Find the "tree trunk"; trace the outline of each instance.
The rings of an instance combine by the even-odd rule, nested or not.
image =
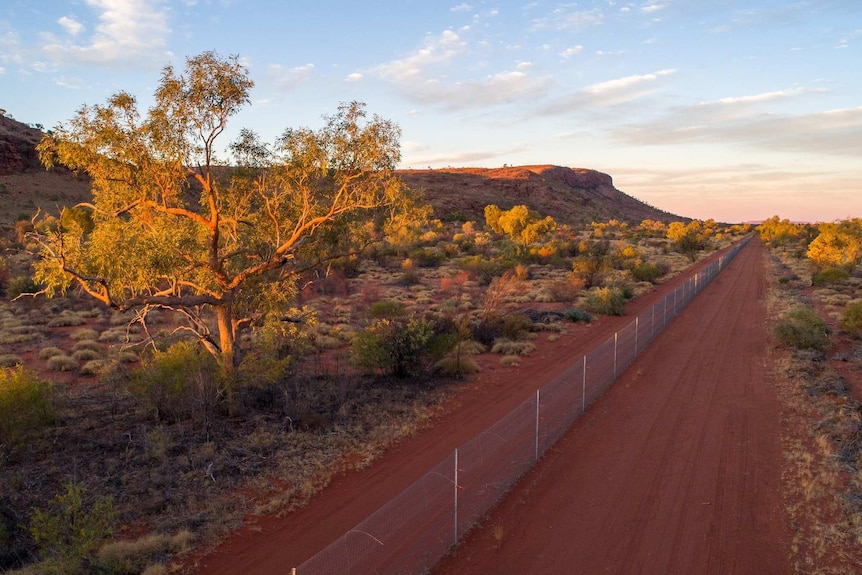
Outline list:
[[[222,369],[227,406],[230,413],[235,412],[235,400],[234,395],[236,372],[241,360],[241,351],[237,339],[236,325],[232,317],[232,306],[229,302],[215,307],[219,337],[220,356],[219,361]]]

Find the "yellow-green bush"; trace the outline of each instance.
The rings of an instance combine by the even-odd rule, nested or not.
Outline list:
[[[853,336],[858,338],[862,337],[862,302],[855,302],[845,307],[841,317],[839,325],[843,329],[847,331]]]
[[[799,349],[808,349],[823,350],[827,347],[829,330],[825,322],[813,307],[806,305],[799,305],[786,312],[785,319],[776,325],[774,329],[775,335],[782,344]]]
[[[39,379],[35,373],[18,366],[14,369],[0,368],[0,446],[17,447],[26,436],[54,423],[53,388],[49,382]]]

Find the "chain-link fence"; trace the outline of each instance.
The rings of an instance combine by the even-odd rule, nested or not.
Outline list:
[[[355,527],[293,571],[297,575],[319,575],[416,574],[429,570],[472,528],[566,431],[594,400],[601,395],[636,357],[661,331],[724,267],[749,240],[745,239],[675,289],[602,344],[576,360],[567,370],[489,428],[459,448],[413,484]]]

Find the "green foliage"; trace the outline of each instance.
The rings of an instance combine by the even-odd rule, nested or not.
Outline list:
[[[564,314],[567,320],[571,322],[580,323],[591,323],[594,317],[588,311],[577,308],[573,308],[565,311]]]
[[[9,280],[6,286],[6,295],[9,299],[13,299],[22,294],[27,294],[39,292],[40,288],[31,276],[19,275]]]
[[[631,274],[634,280],[639,281],[644,281],[654,283],[668,271],[664,268],[656,264],[648,263],[643,263],[635,266],[631,270]]]
[[[216,360],[202,348],[198,342],[186,340],[174,344],[164,351],[156,351],[151,358],[146,359],[131,378],[131,390],[153,413],[157,420],[168,422],[191,421],[208,424],[227,400],[225,383]]]
[[[403,316],[406,312],[406,309],[403,303],[393,300],[379,300],[372,303],[371,304],[368,309],[370,317],[376,319],[394,318]]]
[[[378,116],[368,117],[362,102],[343,103],[321,129],[286,129],[274,147],[264,143],[250,130],[240,130],[237,140],[230,146],[232,170],[216,169],[215,153],[225,145],[218,140],[234,116],[250,101],[251,80],[239,57],[207,52],[187,59],[184,72],[165,67],[155,93],[154,104],[144,115],[139,112],[135,97],[123,91],[112,95],[104,105],[83,106],[74,118],[44,137],[38,148],[40,160],[49,168],[58,163],[89,176],[93,186],[92,211],[63,213],[61,225],[38,230],[42,258],[35,264],[36,280],[46,286],[46,295],[64,294],[73,285],[111,308],[139,311],[155,307],[177,311],[189,320],[186,326],[219,361],[226,373],[232,373],[242,362],[241,332],[280,305],[283,309],[290,304],[295,274],[333,261],[347,269],[359,262],[355,255],[372,242],[423,222],[429,212],[392,172],[400,160],[400,130],[396,124]],[[211,336],[207,319],[215,314],[217,335]]]
[[[845,307],[842,313],[839,326],[855,337],[862,338],[862,302],[857,301]]]
[[[821,286],[829,284],[839,283],[849,278],[850,274],[846,269],[842,268],[831,267],[823,270],[817,273],[812,276],[812,286]]]
[[[112,498],[88,502],[84,488],[80,484],[66,483],[64,487],[65,491],[52,499],[45,510],[34,509],[30,522],[30,532],[42,558],[48,561],[49,565],[56,565],[70,574],[82,569],[82,562],[92,553],[103,540],[113,533],[115,514]]]
[[[595,288],[589,291],[586,298],[586,305],[588,309],[594,313],[605,315],[616,315],[620,316],[625,315],[625,304],[627,299],[624,291],[618,287],[603,287],[601,288]]]
[[[486,286],[490,284],[494,278],[500,277],[504,272],[514,266],[515,262],[497,259],[490,259],[480,255],[462,258],[458,263],[459,268],[473,275],[477,282],[481,285]]]
[[[829,330],[824,320],[820,317],[815,309],[808,305],[799,305],[788,311],[784,320],[778,323],[774,329],[775,336],[783,345],[799,349],[806,349],[823,350],[827,347]]]
[[[19,365],[17,368],[0,368],[0,447],[18,448],[29,435],[53,424],[55,417],[53,403],[53,386],[49,382],[39,379],[37,375]]]
[[[379,320],[367,328],[357,333],[352,342],[352,359],[360,367],[401,378],[417,375],[428,358],[426,349],[433,335],[433,327],[431,322],[416,319],[395,318]]]
[[[583,282],[585,288],[591,288],[600,285],[605,275],[611,268],[611,246],[609,241],[605,240],[599,241],[583,242],[579,248],[580,254],[574,259],[573,266],[573,274],[575,278]]]

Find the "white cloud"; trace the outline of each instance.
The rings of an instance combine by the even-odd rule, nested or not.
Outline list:
[[[276,64],[272,64],[267,67],[267,70],[277,88],[284,90],[292,90],[308,80],[311,76],[315,67],[313,63],[309,63],[304,65],[289,68]]]
[[[547,103],[539,109],[540,113],[546,115],[555,115],[588,109],[600,108],[624,104],[647,96],[655,92],[658,88],[656,82],[661,78],[676,74],[676,69],[664,69],[653,73],[628,76],[591,85],[578,91],[559,97]]]
[[[646,13],[652,13],[660,11],[668,7],[666,4],[652,3],[654,4],[646,4],[641,6],[640,11]]]
[[[121,61],[125,62],[162,58],[170,29],[168,23],[168,10],[163,0],[86,0],[87,5],[97,13],[98,23],[93,34],[82,43],[62,41],[50,36],[41,49],[51,59],[58,62],[72,62],[76,61],[107,64]],[[70,18],[60,18],[60,23],[73,37],[84,29],[78,21]]]
[[[463,3],[458,5],[454,6],[450,9],[453,12],[467,12],[472,10],[472,6],[471,5],[466,3]]]
[[[535,19],[532,24],[533,31],[550,29],[557,30],[577,30],[602,24],[604,20],[604,15],[600,8],[596,8],[589,10],[572,10],[572,5],[565,5],[554,9],[550,16]]]
[[[65,29],[67,33],[73,36],[79,35],[84,29],[84,25],[78,21],[73,17],[63,16],[57,22]]]
[[[564,58],[567,58],[578,55],[582,53],[584,49],[582,45],[578,45],[573,47],[568,48],[560,52],[559,55]]]
[[[381,76],[392,81],[400,83],[413,81],[424,76],[429,68],[443,64],[464,53],[466,49],[466,44],[457,33],[451,30],[446,30],[438,36],[427,36],[423,47],[403,58],[395,60],[377,67],[376,71]]]
[[[361,81],[364,77],[365,76],[361,73],[359,72],[356,72],[349,74],[345,79],[346,82],[354,82]]]

